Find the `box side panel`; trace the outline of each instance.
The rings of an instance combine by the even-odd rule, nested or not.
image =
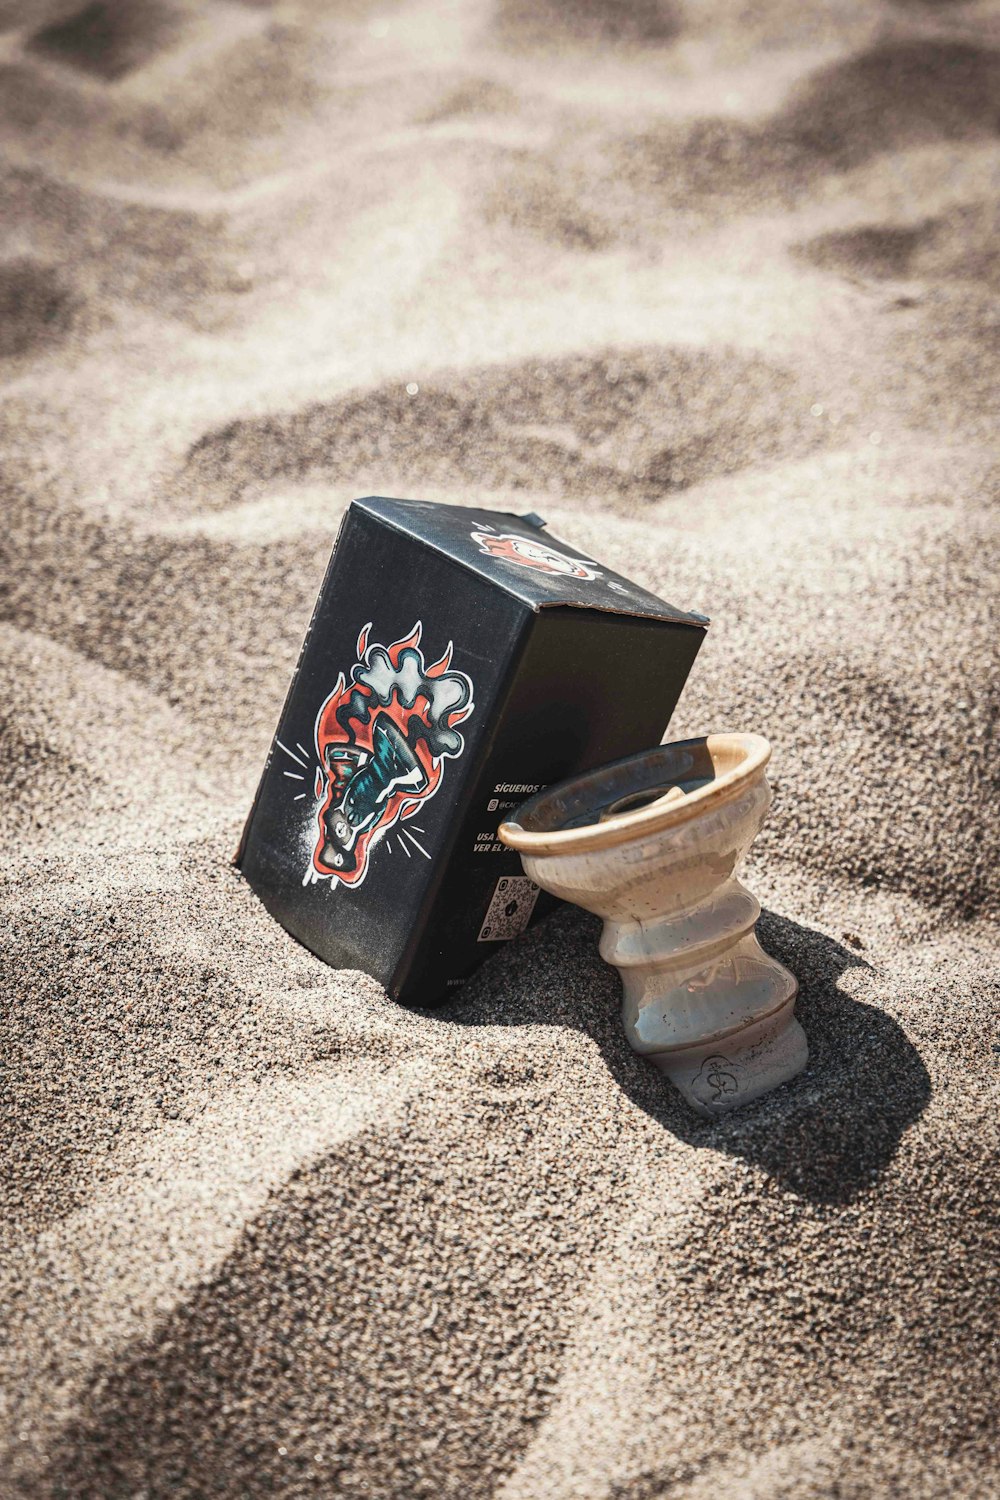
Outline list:
[[[273,915],[306,946],[335,966],[360,968],[388,985],[407,947],[455,818],[466,777],[489,737],[491,711],[505,671],[504,647],[526,614],[522,606],[446,558],[355,508],[348,513],[274,741],[245,841],[241,864],[246,877]]]
[[[505,816],[538,788],[608,761],[648,748],[661,740],[704,636],[704,630],[662,622],[565,609],[533,615],[530,640],[459,823],[447,872],[423,928],[422,943],[400,997],[417,1004],[441,999],[504,941],[555,904],[525,881],[519,856],[498,842],[495,831]]]

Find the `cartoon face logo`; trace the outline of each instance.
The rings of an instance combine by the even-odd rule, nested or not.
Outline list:
[[[349,684],[342,672],[315,720],[317,823],[317,836],[305,882],[325,877],[356,887],[366,878],[372,849],[396,827],[409,820],[438,789],[444,774],[444,761],[462,755],[465,740],[455,727],[473,713],[473,684],[467,675],[450,669],[452,643],[438,660],[426,667],[420,644],[422,624],[418,621],[409,634],[387,646],[369,643],[370,623],[360,633]],[[407,828],[397,835],[407,855],[432,856]]]
[[[483,553],[513,564],[554,575],[570,576],[578,579],[595,580],[602,575],[590,562],[558,551],[542,541],[514,534],[495,534],[473,529],[471,536]]]

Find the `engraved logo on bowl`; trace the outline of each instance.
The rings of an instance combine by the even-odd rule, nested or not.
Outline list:
[[[706,1059],[692,1081],[691,1088],[698,1101],[711,1108],[725,1107],[732,1103],[740,1092],[742,1085],[742,1068],[740,1064],[718,1053]]]

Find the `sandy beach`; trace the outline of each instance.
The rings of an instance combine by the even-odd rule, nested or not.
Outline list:
[[[0,569],[2,995],[0,999],[0,1495],[12,1498],[367,1496],[382,1500],[857,1500],[998,1494],[998,1099],[997,451],[1000,375],[1000,11],[992,3],[626,0],[0,1]],[[364,975],[327,968],[271,920],[230,863],[344,506],[371,492],[542,513],[554,533],[712,624],[668,736],[751,729],[772,739],[775,806],[745,876],[765,905],[761,941],[798,976],[811,1065],[793,1084],[724,1121],[701,1121],[626,1044],[593,919],[564,907],[489,960],[445,1009],[407,1012]]]

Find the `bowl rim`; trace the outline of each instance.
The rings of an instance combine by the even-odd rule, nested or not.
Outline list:
[[[550,785],[521,804],[514,818],[505,819],[498,828],[499,840],[525,856],[582,854],[621,845],[683,824],[705,811],[708,805],[726,802],[765,768],[771,756],[771,745],[764,735],[749,733],[710,734],[677,741],[670,741]],[[559,791],[585,780],[600,771],[643,760],[656,752],[704,745],[711,755],[716,751],[740,752],[740,762],[715,780],[677,800],[666,802],[660,799],[645,806],[608,817],[605,821],[574,828],[533,831],[524,828],[516,819]]]

